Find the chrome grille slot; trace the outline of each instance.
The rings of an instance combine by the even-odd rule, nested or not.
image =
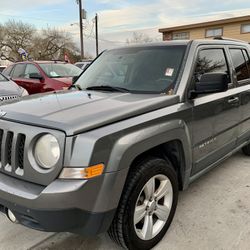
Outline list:
[[[21,133],[15,133],[11,131],[0,129],[0,146],[1,144],[0,151],[0,169],[2,166],[4,170],[11,173],[21,176],[24,174],[24,153],[25,147],[26,135]]]
[[[14,133],[9,131],[7,132],[6,145],[6,156],[7,164],[11,166],[12,152],[12,146]]]
[[[23,169],[24,165],[23,163],[24,159],[24,152],[26,137],[24,134],[18,134],[16,146],[16,156],[17,160],[16,158],[17,167],[21,169]]]
[[[2,156],[1,158],[2,154],[2,145],[3,135],[3,131],[4,130],[0,129],[0,164],[1,162]]]

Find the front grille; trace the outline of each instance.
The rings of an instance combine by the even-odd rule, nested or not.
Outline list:
[[[16,95],[13,95],[9,96],[0,96],[0,102],[3,101],[8,101],[18,99],[18,96]]]
[[[26,137],[25,135],[21,133],[15,134],[11,131],[7,131],[0,129],[0,146],[1,144],[0,151],[0,166],[5,170],[9,172],[15,172],[20,175],[21,174],[22,176],[23,172],[24,171],[15,171],[19,169],[23,170],[24,162],[24,152]]]
[[[0,119],[0,179],[4,175],[13,177],[22,180],[31,182],[40,185],[46,186],[56,179],[60,173],[63,165],[63,154],[60,158],[58,162],[54,168],[48,171],[41,168],[39,166],[34,158],[33,151],[32,151],[37,140],[41,136],[45,134],[51,134],[55,135],[59,142],[61,148],[61,152],[64,152],[64,146],[66,138],[64,133],[60,131],[23,124]],[[2,112],[6,112],[8,116],[8,111],[3,110]]]

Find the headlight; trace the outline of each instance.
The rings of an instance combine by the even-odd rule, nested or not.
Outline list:
[[[39,138],[37,142],[36,143],[34,151],[34,155],[37,162],[42,168],[49,169],[55,166],[58,161],[60,157],[60,148],[59,144],[57,140],[54,136],[50,134],[46,134]]]

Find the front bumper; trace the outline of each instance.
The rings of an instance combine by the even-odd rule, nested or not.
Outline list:
[[[77,233],[85,235],[95,235],[104,232],[109,228],[118,205],[123,186],[125,181],[126,171],[122,171],[113,173],[108,173],[90,180],[56,180],[46,187],[20,180],[4,174],[0,174],[0,211],[5,212],[8,208],[12,211],[20,223],[28,227],[39,230],[53,232],[62,232],[64,231]]]
[[[9,208],[17,219],[19,223],[27,227],[37,230],[49,232],[68,232],[77,233],[83,235],[96,235],[103,232],[107,231],[114,216],[115,210],[99,213],[94,214],[89,212],[78,209],[56,210],[41,210],[31,209],[14,204],[0,199],[0,212],[6,213]]]

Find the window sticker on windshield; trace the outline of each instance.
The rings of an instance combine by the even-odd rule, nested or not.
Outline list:
[[[173,76],[174,70],[173,68],[167,68],[165,72],[165,76]]]
[[[51,74],[50,75],[53,77],[57,77],[59,75],[55,72],[53,71],[49,73]]]

